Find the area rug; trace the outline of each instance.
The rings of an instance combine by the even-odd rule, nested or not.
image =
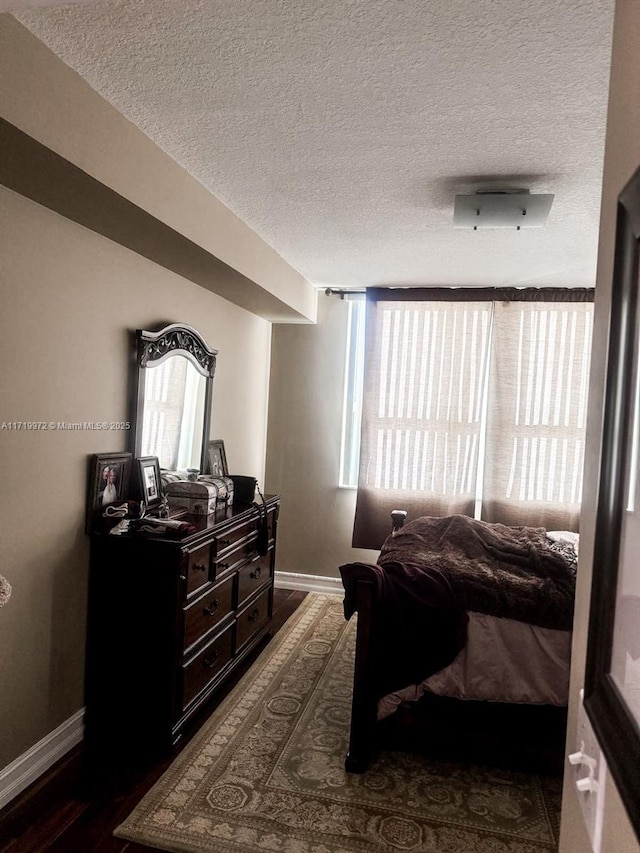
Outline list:
[[[346,774],[343,765],[348,737],[356,626],[345,622],[340,596],[310,594],[200,731],[116,832],[118,837],[180,853],[247,853],[257,851],[282,851],[286,853],[374,853],[378,851],[414,851],[418,853],[540,853],[556,850],[560,799],[560,780],[477,766],[449,763],[402,752],[381,753],[364,775]]]

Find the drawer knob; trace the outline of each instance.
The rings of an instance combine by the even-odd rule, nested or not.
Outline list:
[[[214,615],[219,608],[219,604],[218,600],[214,600],[210,605],[203,607],[203,613],[210,616]]]
[[[229,567],[229,563],[224,562],[218,564],[218,568],[220,571],[224,571],[228,569]]]
[[[262,568],[258,567],[252,572],[250,572],[250,577],[256,580],[260,578],[261,573],[261,569]]]
[[[207,566],[204,564],[194,564],[193,569],[195,571],[200,571],[204,572],[207,570]]]
[[[227,547],[231,544],[231,540],[225,538],[221,538],[218,543],[221,548],[223,548]]]
[[[209,656],[203,660],[203,667],[209,669],[215,668],[216,661],[218,657],[218,651],[213,649]]]
[[[259,618],[260,612],[258,608],[255,608],[249,616],[248,619],[250,622],[254,622]]]

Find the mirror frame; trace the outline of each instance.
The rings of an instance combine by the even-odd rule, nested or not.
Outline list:
[[[611,668],[621,554],[620,541],[625,505],[625,484],[632,433],[631,416],[634,404],[634,354],[639,344],[637,326],[639,301],[640,209],[640,167],[618,196],[614,262],[600,470],[594,545],[593,569],[585,684],[585,707],[636,834],[640,840],[640,789],[637,782],[640,763],[640,728],[611,674]],[[640,573],[640,563],[633,569]]]
[[[146,375],[146,368],[152,365],[159,364],[170,356],[179,355],[186,357],[206,379],[200,470],[206,472],[208,464],[208,449],[211,415],[213,384],[218,351],[210,348],[200,334],[193,328],[184,324],[175,323],[164,326],[157,331],[137,329],[135,333],[134,357],[132,361],[130,385],[131,390],[132,432],[132,451],[135,458],[142,457],[142,431]]]

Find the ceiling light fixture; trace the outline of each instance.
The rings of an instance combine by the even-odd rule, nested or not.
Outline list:
[[[554,194],[532,194],[527,190],[503,190],[499,191],[479,191],[473,194],[455,196],[453,228],[514,228],[518,230],[522,228],[541,227],[545,225],[554,198]]]

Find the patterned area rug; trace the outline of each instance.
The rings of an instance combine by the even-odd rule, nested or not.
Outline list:
[[[343,765],[348,736],[355,639],[354,624],[344,622],[341,597],[311,593],[249,671],[115,834],[120,837],[169,851],[223,853],[278,851],[285,853],[374,853],[378,851],[414,851],[418,853],[539,853],[556,850],[561,781],[521,773],[444,762],[404,753],[383,753],[364,775],[346,774]]]

